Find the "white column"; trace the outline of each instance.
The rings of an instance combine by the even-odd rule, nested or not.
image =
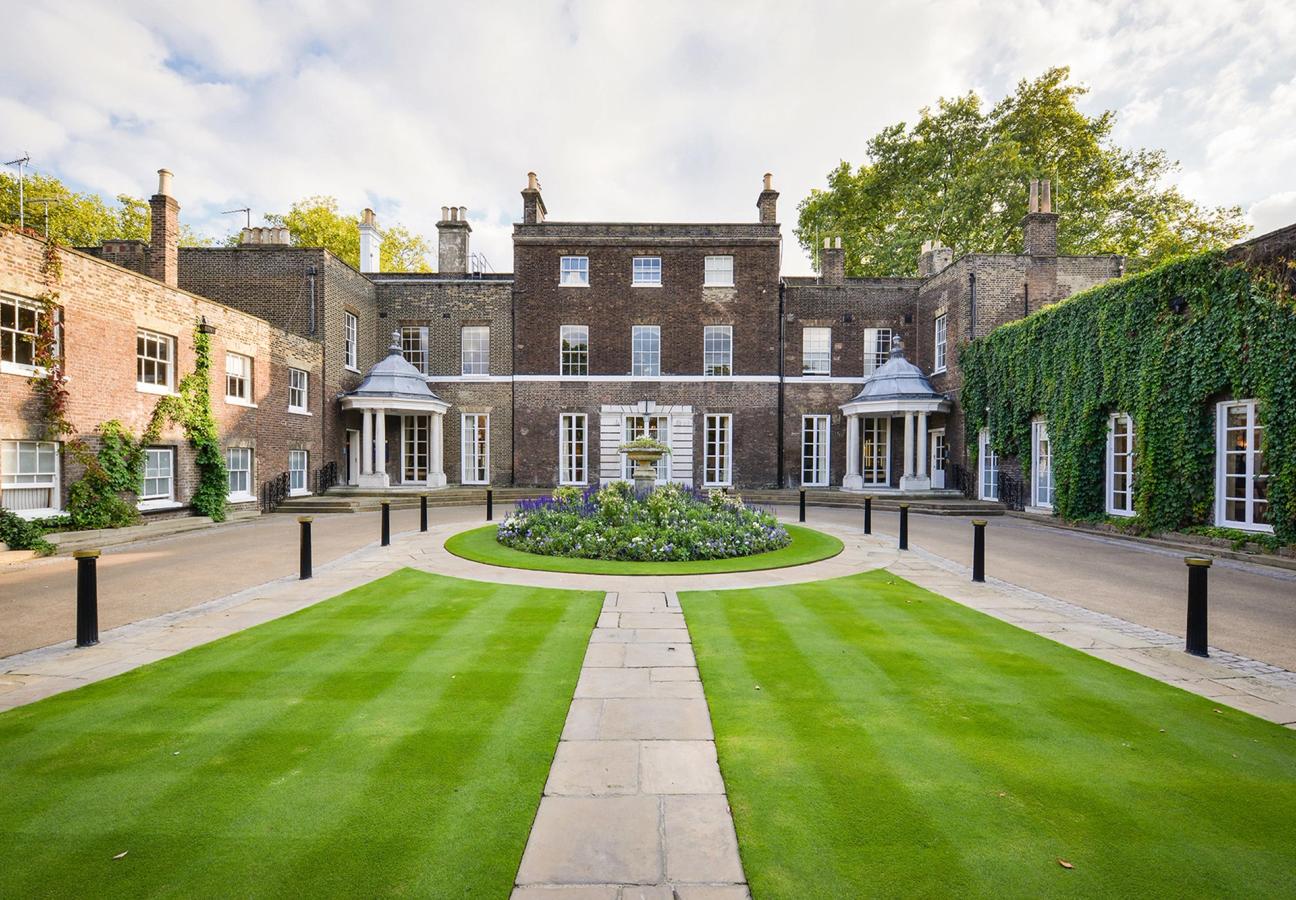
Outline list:
[[[904,437],[904,450],[902,476],[906,478],[912,477],[914,473],[914,414],[905,412],[904,419],[905,424]]]
[[[928,449],[928,414],[924,412],[917,413],[918,426],[917,475],[921,478],[927,476]]]
[[[443,414],[434,413],[430,415],[431,420],[429,434],[431,456],[428,482],[429,486],[442,486],[446,484],[446,479],[444,471],[443,440]]]
[[[846,463],[845,472],[847,476],[859,474],[859,416],[849,414],[846,418]]]
[[[361,442],[360,475],[370,475],[373,470],[373,443],[372,410],[362,409],[362,433]]]
[[[386,409],[378,409],[376,413],[375,431],[376,431],[374,470],[374,474],[386,476]]]

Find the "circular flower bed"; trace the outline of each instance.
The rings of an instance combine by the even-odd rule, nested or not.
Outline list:
[[[746,556],[782,549],[792,543],[787,531],[770,513],[745,505],[739,496],[716,492],[705,494],[672,483],[638,495],[628,483],[617,482],[600,489],[558,488],[551,498],[519,501],[514,512],[497,527],[497,542],[513,549],[542,555],[605,560],[646,561],[685,561],[722,559]]]

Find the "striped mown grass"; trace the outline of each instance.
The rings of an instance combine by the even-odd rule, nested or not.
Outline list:
[[[308,609],[117,677],[0,715],[0,896],[506,896],[511,887],[600,606],[601,594],[492,585],[403,570]]]
[[[681,594],[710,709],[746,872],[756,897],[967,896],[1294,896],[1296,880],[1296,733],[1020,630],[912,585],[883,570],[846,578],[785,587]]]

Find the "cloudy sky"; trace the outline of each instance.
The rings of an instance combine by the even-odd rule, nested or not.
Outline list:
[[[183,217],[201,231],[220,236],[243,223],[219,211],[249,205],[257,216],[310,194],[332,194],[349,210],[372,205],[382,221],[398,221],[433,238],[441,205],[468,206],[474,243],[498,272],[511,268],[510,236],[527,170],[539,172],[551,219],[749,221],[764,171],[774,172],[785,236],[785,272],[798,275],[809,268],[791,233],[797,202],[841,159],[860,161],[868,136],[943,96],[974,90],[992,101],[1053,64],[1071,65],[1076,79],[1092,88],[1086,110],[1117,109],[1122,144],[1163,147],[1183,163],[1179,181],[1189,195],[1206,204],[1241,204],[1261,232],[1296,220],[1296,3],[1215,0],[855,2],[478,2],[203,3],[43,1],[11,6],[0,41],[0,152],[6,160],[30,151],[36,170],[104,195],[153,193],[157,167],[172,168]]]

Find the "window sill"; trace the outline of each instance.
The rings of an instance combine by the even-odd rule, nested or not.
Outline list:
[[[571,288],[589,288],[590,285],[587,283],[566,283],[560,282],[558,287]]]
[[[175,392],[170,386],[136,382],[136,392],[167,396],[175,396]]]
[[[1108,515],[1128,518],[1133,517],[1136,515],[1135,511],[1124,510],[1108,508],[1106,511]]]
[[[137,505],[137,509],[141,512],[175,509],[181,508],[185,505],[172,499],[156,499],[140,501]]]
[[[734,288],[735,284],[733,281],[726,283],[718,283],[704,282],[703,287],[730,288]]]
[[[227,495],[227,502],[232,504],[252,502],[257,502],[257,497],[250,493],[239,493],[237,494],[231,494]]]
[[[490,373],[461,373],[460,377],[465,379],[478,380],[486,380],[490,378]]]
[[[720,482],[711,482],[703,481],[703,489],[709,488],[713,489],[730,488],[733,486],[732,481]]]
[[[259,408],[257,404],[241,398],[227,396],[224,398],[227,405],[231,405],[254,409]]]
[[[309,496],[312,492],[308,490],[304,489],[298,489],[294,490],[289,490],[289,497],[296,497]]]
[[[1231,529],[1250,533],[1263,534],[1273,534],[1273,527],[1270,525],[1261,525],[1244,523],[1227,521],[1216,521],[1216,527]]]
[[[662,288],[662,282],[647,282],[633,283],[632,281],[631,288]]]
[[[802,372],[802,378],[817,379],[827,379],[831,378],[831,374],[822,372]]]
[[[360,370],[354,366],[348,364],[343,366],[345,370],[356,374],[361,374]]]
[[[940,374],[946,373],[947,368],[942,366],[942,367],[933,369],[931,374],[934,376]]]
[[[313,416],[313,413],[303,408],[289,407],[287,411],[291,414],[305,416]]]
[[[0,363],[0,374],[6,374],[19,376],[28,378],[35,377],[43,377],[47,374],[47,370],[43,367],[21,364],[5,361]]]
[[[21,519],[28,520],[45,518],[64,515],[64,511],[60,509],[48,508],[43,509],[15,510],[9,510]]]

